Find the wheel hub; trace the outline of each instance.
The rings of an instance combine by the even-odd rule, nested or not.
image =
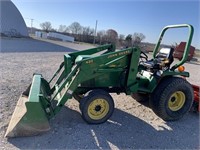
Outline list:
[[[98,120],[103,118],[104,117],[105,117],[109,110],[109,106],[108,102],[104,99],[95,99],[95,100],[91,102],[88,108],[88,114],[90,117],[91,118],[95,120]]]
[[[177,91],[173,93],[170,98],[168,102],[168,106],[170,110],[175,111],[176,111],[180,110],[183,106],[185,102],[185,98],[186,100],[185,95],[182,91]]]
[[[95,108],[95,111],[100,111],[101,110],[101,106],[99,105],[98,104]]]

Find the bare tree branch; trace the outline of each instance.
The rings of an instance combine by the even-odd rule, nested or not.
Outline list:
[[[52,30],[52,26],[50,22],[46,21],[48,22],[41,23],[40,26],[42,29],[43,30],[47,32],[51,31]]]
[[[81,25],[77,22],[74,22],[68,27],[71,32],[71,33],[76,34],[81,34],[82,29]]]

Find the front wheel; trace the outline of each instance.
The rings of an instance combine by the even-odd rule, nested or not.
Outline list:
[[[98,124],[103,123],[108,120],[111,116],[114,110],[114,102],[111,96],[107,93],[95,92],[92,92],[82,99],[80,105],[81,103],[81,109],[82,117],[87,123],[92,124]]]
[[[190,109],[192,105],[194,96],[193,95],[193,90],[191,85],[184,79],[176,77],[171,77],[161,81],[152,94],[150,100],[150,105],[154,112],[165,121],[170,121],[177,120],[183,117]]]

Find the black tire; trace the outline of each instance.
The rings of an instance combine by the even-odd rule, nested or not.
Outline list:
[[[156,114],[164,120],[167,121],[174,121],[179,119],[183,117],[190,109],[193,103],[193,98],[194,98],[193,94],[193,90],[192,87],[185,79],[177,77],[173,77],[169,78],[165,78],[167,79],[161,81],[152,94],[150,100],[150,105],[152,109],[155,113]]]
[[[80,108],[82,115],[83,120],[90,124],[98,124],[106,122],[111,116],[113,114],[114,108],[114,102],[111,96],[106,92],[102,92],[102,90],[94,90],[90,92],[89,93],[89,94],[80,101]]]

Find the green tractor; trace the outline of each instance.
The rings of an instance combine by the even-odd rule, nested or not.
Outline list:
[[[189,111],[194,99],[192,86],[184,78],[189,76],[189,72],[186,72],[182,69],[177,69],[186,62],[193,35],[193,26],[186,24],[179,25],[171,25],[164,28],[161,33],[157,44],[153,52],[153,58],[149,61],[147,55],[137,47],[132,47],[121,50],[115,50],[114,46],[110,44],[82,51],[75,52],[64,55],[64,60],[50,81],[45,80],[40,74],[34,74],[31,85],[23,92],[17,104],[6,133],[6,137],[27,136],[36,135],[50,129],[48,120],[54,117],[61,109],[69,99],[73,98],[78,100],[82,117],[88,124],[99,124],[108,120],[112,115],[114,108],[114,101],[110,94],[111,93],[124,93],[133,97],[138,101],[144,100],[148,100],[153,111],[164,120],[169,121],[180,119]],[[186,26],[189,30],[189,35],[182,60],[172,66],[173,60],[173,48],[163,48],[159,50],[160,43],[166,30],[170,28],[182,28]]]

